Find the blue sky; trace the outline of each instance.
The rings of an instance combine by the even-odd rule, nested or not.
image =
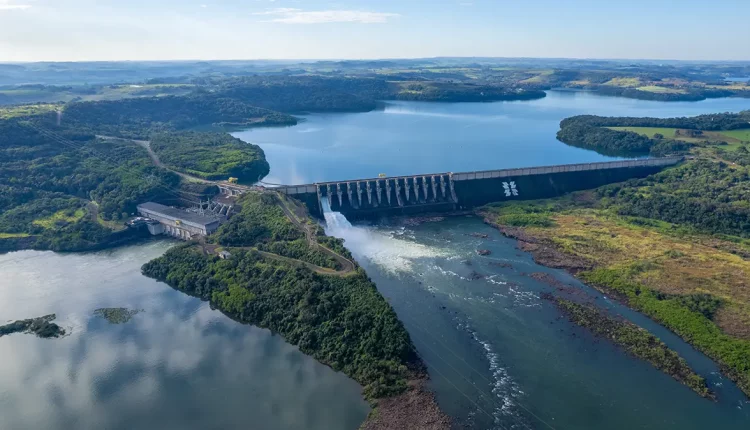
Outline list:
[[[591,0],[227,0],[0,0],[0,61],[164,60],[169,59],[247,59],[388,58],[457,56],[677,59],[696,60],[750,60],[750,0],[629,0],[623,1]]]

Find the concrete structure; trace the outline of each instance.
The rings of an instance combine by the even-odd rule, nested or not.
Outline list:
[[[312,214],[322,217],[320,199],[326,196],[332,209],[341,212],[349,218],[369,218],[384,215],[396,215],[466,209],[497,201],[547,198],[578,190],[589,189],[607,184],[645,176],[682,161],[683,156],[631,160],[471,172],[455,173],[436,173],[417,175],[353,180],[277,187],[273,189],[305,202]]]
[[[167,234],[181,239],[188,240],[196,236],[201,237],[212,233],[217,230],[223,218],[213,215],[203,215],[196,213],[151,202],[149,202],[138,205],[137,210],[140,215],[149,219],[148,226],[149,232],[154,235],[161,234]]]

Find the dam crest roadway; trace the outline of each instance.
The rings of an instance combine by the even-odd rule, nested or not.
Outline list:
[[[592,188],[637,177],[643,177],[683,161],[683,156],[668,157],[522,168],[457,173],[449,172],[347,180],[297,185],[274,185],[274,190],[303,201],[314,215],[322,218],[323,214],[321,203],[323,197],[327,198],[332,210],[340,212],[349,218],[370,218],[388,215],[402,215],[429,212],[440,212],[477,207],[491,202],[509,200],[526,200],[555,197],[569,192]],[[222,194],[237,195],[249,191],[254,187],[219,181],[218,185]]]

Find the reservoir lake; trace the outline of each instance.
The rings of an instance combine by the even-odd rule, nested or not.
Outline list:
[[[0,255],[0,322],[51,314],[71,333],[60,339],[41,339],[21,333],[0,338],[4,366],[0,367],[0,429],[248,428],[269,429],[356,429],[370,411],[356,382],[310,359],[269,331],[237,323],[202,302],[140,275],[140,266],[177,243],[169,240],[156,240],[108,251],[79,254],[25,251]],[[722,378],[711,361],[653,322],[601,296],[600,303],[651,331],[683,355],[717,392],[719,402],[707,401],[644,362],[631,359],[616,348],[567,323],[551,305],[539,299],[540,292],[554,289],[527,276],[540,271],[596,295],[564,272],[535,265],[530,256],[475,217],[459,217],[410,227],[387,222],[352,225],[344,219],[326,228],[329,234],[345,238],[346,244],[396,310],[427,365],[439,405],[460,425],[478,429],[591,429],[747,429],[750,425],[750,406],[733,383]],[[598,161],[612,159],[562,144],[554,138],[560,119],[577,114],[668,117],[750,109],[748,99],[717,99],[688,103],[664,103],[598,96],[584,92],[549,92],[545,99],[521,102],[448,104],[395,102],[369,113],[304,115],[304,121],[295,127],[253,129],[232,134],[263,147],[272,169],[267,182],[288,184],[392,175],[475,170]],[[126,323],[113,325],[92,313],[103,306],[143,310]],[[476,256],[476,249],[491,249],[491,256]],[[476,272],[484,278],[470,280]]]

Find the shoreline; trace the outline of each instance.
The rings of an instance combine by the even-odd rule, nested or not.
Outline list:
[[[483,219],[484,223],[496,229],[505,237],[516,240],[517,249],[530,253],[535,262],[543,266],[556,269],[563,269],[585,285],[612,298],[622,305],[647,317],[677,336],[690,346],[703,354],[717,366],[723,375],[733,382],[744,394],[746,398],[750,400],[750,390],[743,386],[741,376],[734,370],[714,357],[670,327],[662,322],[657,315],[651,315],[631,306],[626,295],[613,289],[587,281],[578,275],[588,270],[596,269],[596,265],[592,262],[566,254],[540,239],[527,233],[523,227],[513,227],[500,225],[489,218],[490,214],[477,211],[476,215]]]

